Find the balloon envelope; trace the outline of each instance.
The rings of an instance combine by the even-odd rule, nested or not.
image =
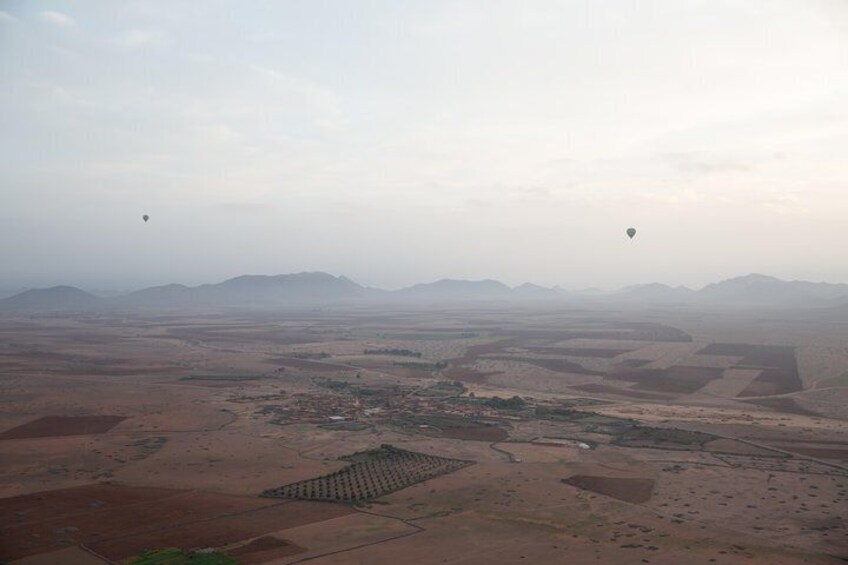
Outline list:
[[[628,237],[632,239],[635,235],[636,234],[636,230],[633,228],[628,228],[626,231]]]
[[[149,220],[149,216],[145,214],[145,215],[142,216],[142,217],[145,223],[146,222]]]

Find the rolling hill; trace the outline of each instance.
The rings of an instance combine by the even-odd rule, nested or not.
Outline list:
[[[148,288],[126,295],[116,301],[121,304],[135,306],[236,306],[253,307],[299,304],[315,304],[362,299],[381,292],[364,287],[343,276],[338,277],[322,272],[305,272],[301,273],[270,276],[260,275],[245,275],[214,284],[208,284],[192,287],[175,284]]]
[[[55,286],[48,288],[28,290],[7,298],[0,300],[0,310],[13,311],[86,311],[100,309],[108,306],[109,302],[102,298],[98,297],[72,286]]]

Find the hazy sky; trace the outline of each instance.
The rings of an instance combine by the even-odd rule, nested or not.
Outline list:
[[[494,1],[415,1],[49,2],[0,0],[0,285],[71,284],[89,287],[131,288],[161,282],[206,283],[245,273],[270,274],[319,269],[387,288],[440,278],[493,278],[577,288],[656,281],[694,285],[756,271],[783,277],[848,282],[848,2],[841,0]],[[623,234],[629,225],[640,230],[633,242]]]

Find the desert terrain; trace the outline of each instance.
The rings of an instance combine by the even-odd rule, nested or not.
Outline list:
[[[137,310],[60,314],[0,314],[0,517],[0,560],[14,565],[140,563],[154,550],[177,549],[221,556],[229,563],[479,563],[830,564],[848,560],[848,323],[810,314],[657,309],[624,311],[533,307],[361,307],[263,312],[223,310],[200,313]]]

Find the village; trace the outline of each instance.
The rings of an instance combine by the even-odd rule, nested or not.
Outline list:
[[[319,387],[316,391],[251,396],[234,395],[229,401],[240,403],[249,402],[258,406],[254,413],[254,417],[269,418],[268,423],[281,426],[298,425],[317,425],[321,427],[340,430],[360,430],[377,425],[391,425],[424,433],[452,432],[459,429],[479,435],[481,430],[489,430],[478,439],[505,439],[511,422],[533,419],[537,408],[537,401],[515,397],[506,400],[498,397],[477,398],[458,381],[441,381],[427,388],[394,385],[388,386],[362,385],[325,378],[314,378],[313,383]]]

